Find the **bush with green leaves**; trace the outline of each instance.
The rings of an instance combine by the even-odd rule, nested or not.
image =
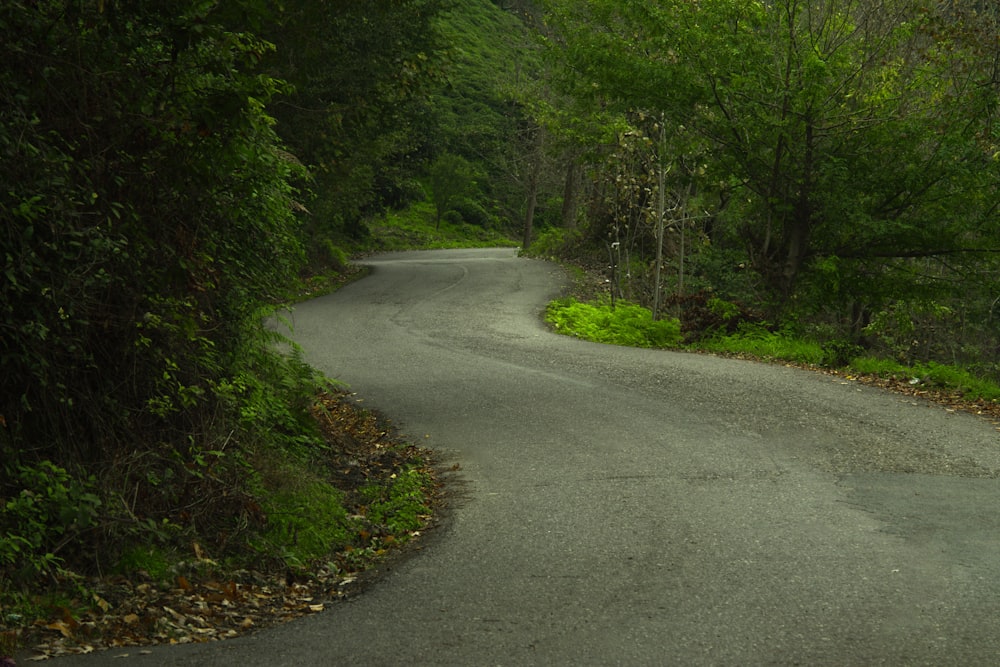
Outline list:
[[[83,535],[97,527],[102,503],[96,492],[96,480],[92,477],[80,478],[48,460],[30,465],[4,465],[3,472],[6,481],[0,489],[0,592],[32,583],[38,577],[52,577],[60,568],[63,554],[79,546],[78,541]]]
[[[650,310],[634,304],[619,302],[615,305],[582,303],[571,297],[550,302],[546,312],[546,319],[559,332],[592,341],[627,346],[664,348],[679,347],[682,343],[679,321],[670,319],[654,321]]]
[[[674,295],[666,299],[666,308],[676,307],[680,312],[681,326],[685,341],[689,343],[708,338],[734,333],[741,325],[746,323],[759,324],[763,322],[763,314],[742,304],[721,298],[706,290],[683,295]]]
[[[264,557],[280,557],[288,567],[302,567],[312,561],[326,557],[346,543],[349,535],[349,520],[343,504],[343,494],[330,484],[317,477],[304,477],[286,467],[277,473],[272,473],[268,483],[271,488],[261,491],[268,523],[266,527],[254,541]]]
[[[59,2],[28,3],[15,0],[0,7],[0,55],[6,63],[0,93],[0,217],[8,269],[0,275],[0,326],[6,346],[0,361],[0,408],[16,451],[96,460],[109,455],[114,443],[151,439],[151,430],[194,431],[217,406],[210,383],[225,374],[247,330],[253,328],[258,305],[294,275],[303,257],[293,202],[299,166],[281,149],[264,105],[283,85],[257,68],[270,45],[240,27],[245,17],[209,3],[186,0],[174,4],[133,5]]]
[[[434,205],[436,213],[436,225],[439,225],[444,215],[453,209],[458,202],[467,196],[476,189],[474,167],[470,162],[461,156],[450,153],[443,153],[435,159],[429,168],[428,180],[431,200]]]
[[[424,518],[430,511],[428,504],[428,488],[431,481],[426,472],[411,465],[392,477],[388,484],[374,484],[361,488],[360,493],[369,503],[365,517],[370,523],[384,527],[385,531],[393,535],[402,535],[409,531],[417,530],[424,523]]]
[[[782,360],[811,365],[822,365],[827,357],[827,353],[823,345],[817,342],[802,338],[789,331],[780,330],[774,331],[762,324],[754,323],[741,323],[733,334],[718,335],[697,342],[696,347],[701,350],[734,355],[749,355],[757,358]]]
[[[485,228],[490,227],[492,223],[492,219],[489,213],[485,210],[481,204],[474,200],[469,198],[460,198],[451,203],[451,211],[457,212],[463,222]]]

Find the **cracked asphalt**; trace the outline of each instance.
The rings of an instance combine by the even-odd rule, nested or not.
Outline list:
[[[345,383],[413,440],[436,449],[446,464],[459,466],[447,522],[426,537],[421,551],[394,565],[363,594],[322,613],[242,638],[211,644],[157,647],[59,659],[59,664],[242,665],[988,665],[1000,664],[1000,433],[982,419],[834,377],[792,368],[692,354],[602,346],[552,334],[539,318],[547,301],[559,294],[567,279],[556,265],[517,257],[512,249],[404,252],[370,258],[371,275],[332,294],[297,306],[290,319],[309,363]]]

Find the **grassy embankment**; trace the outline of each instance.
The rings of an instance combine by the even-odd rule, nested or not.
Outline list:
[[[619,303],[613,308],[606,302],[585,303],[570,298],[553,301],[547,308],[546,319],[557,332],[599,342],[640,347],[693,351],[787,363],[841,373],[852,378],[935,398],[977,412],[994,412],[1000,405],[1000,386],[961,367],[932,362],[908,364],[859,354],[851,357],[844,363],[836,361],[840,351],[836,345],[799,336],[790,331],[772,330],[763,325],[749,324],[729,333],[703,334],[696,342],[684,343],[679,320],[670,318],[654,321],[649,310],[633,304]]]

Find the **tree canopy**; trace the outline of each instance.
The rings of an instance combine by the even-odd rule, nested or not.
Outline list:
[[[3,439],[5,461],[17,460],[9,444],[23,439],[42,449],[69,446],[88,458],[106,456],[105,446],[147,427],[149,419],[175,419],[212,398],[212,384],[227,372],[242,344],[242,330],[268,293],[276,291],[299,264],[302,249],[294,210],[297,163],[280,145],[265,107],[284,84],[258,71],[257,63],[273,48],[211,2],[155,3],[140,7],[124,3],[10,2],[0,10],[3,68],[0,128],[5,269],[2,282],[4,390],[0,402],[9,437]]]
[[[1000,17],[993,4],[971,0],[390,0],[269,3],[261,0],[9,0],[0,4],[0,413],[0,586],[47,571],[59,549],[117,557],[107,545],[123,531],[162,537],[161,524],[197,531],[220,515],[219,550],[237,542],[266,549],[244,533],[253,521],[264,531],[263,491],[289,460],[308,466],[319,446],[313,407],[322,381],[264,325],[265,316],[309,275],[345,266],[347,253],[379,247],[375,223],[392,211],[463,229],[492,227],[540,254],[557,255],[606,272],[612,299],[665,307],[680,315],[685,335],[710,335],[745,324],[805,334],[842,351],[868,348],[904,360],[955,362],[1000,379],[1000,123]],[[33,483],[54,494],[51,512],[26,486]],[[95,530],[101,498],[116,506]]]
[[[627,117],[661,119],[672,138],[667,150],[675,179],[688,182],[707,220],[705,242],[715,250],[735,250],[757,277],[764,297],[776,313],[799,309],[842,308],[842,313],[877,310],[919,291],[949,290],[953,283],[977,272],[999,250],[997,208],[997,27],[995,16],[971,3],[942,3],[913,0],[853,0],[849,2],[725,0],[641,2],[548,2],[556,32],[549,42],[568,76],[566,90],[597,107],[614,108]],[[653,137],[658,131],[640,125],[637,130]]]

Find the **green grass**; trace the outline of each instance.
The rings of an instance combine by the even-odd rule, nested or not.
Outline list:
[[[613,308],[608,304],[595,304],[582,303],[570,297],[549,303],[545,318],[559,332],[592,341],[618,345],[651,348],[673,348],[681,346],[680,322],[673,319],[654,321],[649,310],[633,304],[619,303]]]
[[[872,375],[882,377],[887,377],[911,375],[913,370],[892,360],[870,357],[857,357],[850,361],[848,369],[862,375]]]
[[[262,536],[265,543],[264,552],[278,553],[289,566],[301,567],[312,561],[324,558],[347,542],[350,534],[348,516],[343,503],[343,494],[327,482],[298,469],[295,478],[286,477],[278,487],[265,494],[264,508],[268,518],[267,530]]]
[[[820,343],[800,338],[781,332],[773,332],[758,326],[747,326],[732,334],[714,337],[697,343],[693,349],[723,354],[744,355],[767,359],[780,360],[812,365],[823,364],[826,354],[823,347]]]
[[[614,310],[606,303],[582,303],[570,297],[550,302],[544,318],[560,333],[600,343],[649,348],[677,348],[810,365],[835,365],[830,363],[830,350],[821,343],[781,331],[775,332],[760,326],[748,325],[733,334],[716,336],[687,346],[682,345],[678,320],[653,321],[649,310],[633,304],[619,303]],[[977,376],[964,368],[932,362],[906,366],[892,360],[860,356],[852,359],[844,369],[857,374],[899,379],[937,389],[954,392],[969,400],[1000,401],[1000,385]]]
[[[1000,386],[993,382],[976,376],[967,370],[961,367],[930,362],[906,366],[893,361],[867,357],[857,357],[850,362],[849,369],[857,373],[909,381],[916,385],[956,392],[966,399],[994,401],[1000,400]]]
[[[414,467],[408,467],[393,477],[389,485],[372,485],[364,487],[359,491],[369,502],[366,517],[371,523],[385,526],[391,534],[401,537],[412,531],[419,529],[425,518],[431,511],[426,490],[431,483],[431,479],[426,472]]]
[[[117,564],[116,569],[119,573],[127,576],[140,571],[144,572],[152,579],[159,582],[168,581],[171,573],[171,567],[178,557],[166,554],[159,546],[151,545],[136,545],[125,550]]]
[[[435,221],[436,216],[433,204],[427,200],[413,204],[401,211],[390,212],[383,218],[370,224],[372,238],[378,240],[368,249],[378,251],[393,251],[419,249],[471,248],[476,247],[515,247],[519,244],[498,231],[464,223],[453,224],[443,219],[438,226]]]

